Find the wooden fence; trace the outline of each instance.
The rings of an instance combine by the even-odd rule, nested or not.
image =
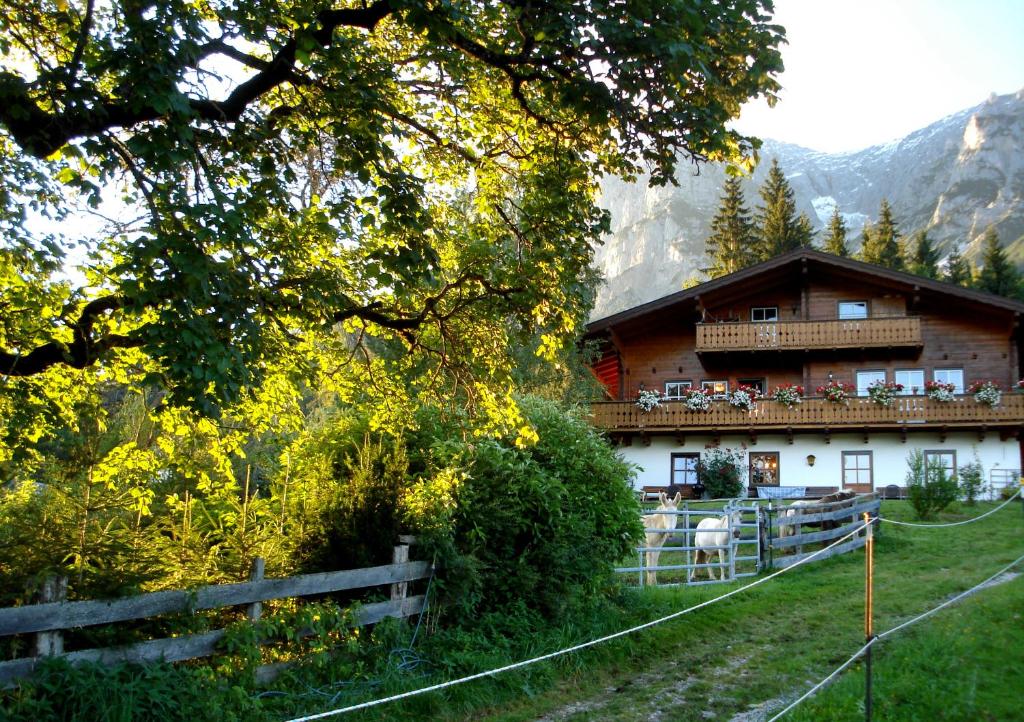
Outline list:
[[[387,617],[402,618],[418,614],[424,610],[425,595],[407,596],[408,582],[426,579],[433,573],[429,562],[407,562],[410,538],[402,537],[403,543],[395,548],[394,563],[378,567],[311,574],[282,578],[263,578],[263,559],[255,560],[249,582],[207,586],[192,590],[161,591],[112,600],[63,601],[67,581],[52,579],[43,587],[43,603],[0,609],[0,636],[35,634],[31,656],[0,662],[0,685],[7,686],[17,679],[31,674],[38,662],[47,657],[59,656],[71,663],[90,662],[109,664],[120,662],[173,662],[215,655],[226,632],[222,629],[199,634],[151,640],[117,647],[80,650],[64,653],[62,630],[149,618],[163,614],[184,613],[244,605],[249,619],[257,622],[261,613],[261,603],[267,601],[390,585],[391,600],[361,605],[353,622],[358,626],[376,623]],[[281,668],[278,664],[257,668],[257,679],[270,679]]]
[[[814,554],[821,545],[826,545],[852,532],[862,525],[862,515],[868,512],[873,520],[878,517],[881,501],[879,494],[868,494],[851,500],[819,505],[796,507],[783,506],[774,508],[766,516],[766,533],[769,558],[766,565],[778,568],[788,567]],[[816,556],[816,561],[860,548],[866,541],[866,528],[850,539]],[[793,530],[790,535],[781,536],[779,529],[787,526]],[[829,529],[819,529],[822,522],[832,522],[836,527]],[[813,531],[805,531],[802,525],[813,525]],[[791,517],[782,513],[791,509],[795,512]],[[809,546],[814,546],[814,550],[804,550]]]

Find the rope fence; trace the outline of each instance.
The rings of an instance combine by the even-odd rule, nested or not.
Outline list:
[[[905,628],[924,620],[941,610],[980,590],[1024,560],[1024,554],[983,581],[933,608],[890,629],[877,635],[864,645],[830,674],[774,716],[767,722],[775,722],[830,683],[854,662],[863,655],[875,644],[885,638]]]
[[[749,590],[813,560],[855,536],[878,520],[903,526],[936,528],[953,527],[978,521],[1000,510],[1022,494],[1020,488],[1016,493],[999,506],[970,520],[944,524],[917,524],[893,520],[880,515],[863,523],[849,533],[793,564],[743,586],[705,601],[645,623],[575,645],[507,665],[382,698],[290,719],[285,722],[311,722],[383,705],[516,670],[576,652],[657,626]],[[866,654],[876,642],[926,618],[976,591],[1024,560],[1023,555],[982,582],[935,607],[870,639],[847,660],[826,677],[773,717],[770,722],[776,721],[831,682],[858,659]]]
[[[753,588],[804,564],[857,534],[870,524],[862,524],[848,534],[792,565],[741,587],[687,608],[648,622],[573,646],[500,667],[425,687],[374,700],[287,720],[287,722],[310,722],[377,706],[444,689],[476,680],[529,666],[582,650],[656,626],[708,606]]]

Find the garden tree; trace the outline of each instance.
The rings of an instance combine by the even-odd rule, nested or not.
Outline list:
[[[749,211],[744,205],[744,198],[739,177],[728,177],[725,181],[720,206],[711,224],[711,232],[706,242],[706,251],[711,265],[703,270],[711,279],[731,273],[756,262],[756,241],[755,230]]]
[[[54,370],[116,365],[121,352],[138,351],[147,382],[169,388],[168,402],[212,411],[262,380],[270,361],[298,348],[338,346],[332,374],[350,358],[364,366],[347,385],[350,395],[371,389],[382,398],[462,390],[471,403],[500,410],[509,397],[493,389],[509,371],[507,344],[535,338],[536,353],[554,359],[584,319],[591,294],[590,250],[609,222],[594,202],[597,175],[650,169],[653,184],[668,182],[678,160],[748,162],[755,143],[724,127],[749,97],[775,98],[783,29],[769,23],[767,0],[714,4],[677,0],[658,3],[431,3],[415,0],[158,3],[49,1],[22,4],[3,18],[0,69],[0,279],[5,309],[0,326],[0,374],[30,379]],[[85,278],[61,273],[72,247],[89,268]],[[99,232],[80,222],[82,209],[116,217]],[[408,379],[430,379],[409,389]]]
[[[899,236],[889,203],[884,197],[880,205],[879,218],[877,223],[869,233],[866,225],[864,233],[864,241],[861,251],[861,260],[896,270],[903,270],[904,264],[898,240]]]
[[[912,273],[932,279],[939,279],[938,263],[939,259],[939,252],[933,246],[925,230],[920,230],[913,236],[908,247],[908,257],[906,262],[907,270]]]
[[[969,263],[960,253],[958,248],[955,246],[947,257],[944,270],[942,274],[942,280],[957,285],[964,287],[969,287],[972,282],[972,270]]]
[[[830,219],[827,234],[823,246],[823,251],[842,257],[849,257],[850,253],[847,245],[846,238],[847,229],[844,218],[839,211],[838,206],[834,206],[832,217]]]
[[[1009,260],[1004,249],[1000,245],[998,235],[993,227],[989,227],[983,236],[982,266],[977,278],[976,287],[980,290],[1003,296],[1017,298],[1021,293],[1021,279],[1019,273]]]
[[[777,158],[773,158],[767,177],[760,190],[760,194],[764,204],[758,208],[755,220],[758,238],[758,260],[767,260],[781,254],[810,244],[811,238],[806,229],[800,225],[797,218],[794,193],[780,168]]]

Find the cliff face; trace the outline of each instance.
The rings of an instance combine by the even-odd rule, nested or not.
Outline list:
[[[752,210],[761,202],[757,193],[773,157],[777,157],[795,192],[798,210],[808,214],[818,229],[824,228],[836,204],[846,219],[851,250],[858,250],[863,223],[875,221],[881,199],[888,198],[903,236],[925,228],[944,256],[956,246],[969,257],[978,255],[980,237],[990,225],[995,227],[1012,260],[1024,264],[1024,89],[1015,95],[994,96],[978,106],[950,115],[899,140],[852,153],[826,154],[795,145],[765,140],[758,169],[743,185],[748,207]],[[702,279],[699,269],[706,265],[704,243],[718,205],[725,176],[723,168],[703,165],[698,175],[692,165],[684,164],[677,171],[678,187],[649,188],[644,177],[632,185],[610,177],[603,183],[601,205],[612,213],[612,233],[596,254],[596,264],[607,280],[599,293],[593,317],[598,318],[681,289],[688,281]]]

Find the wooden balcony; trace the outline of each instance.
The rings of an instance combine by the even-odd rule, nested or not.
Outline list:
[[[923,344],[920,317],[890,317],[849,320],[794,321],[763,323],[718,323],[697,325],[696,352],[703,353],[737,351],[901,347],[918,347]]]
[[[903,396],[887,408],[864,398],[851,399],[847,405],[833,403],[821,398],[808,398],[791,408],[774,401],[759,400],[753,410],[746,411],[733,407],[724,401],[716,400],[707,412],[689,411],[681,401],[662,402],[661,407],[645,413],[632,402],[594,402],[591,406],[591,422],[594,426],[612,432],[665,433],[702,431],[729,432],[830,429],[837,432],[870,429],[907,430],[918,428],[947,429],[1004,429],[1024,427],[1024,394],[1004,393],[1000,405],[994,408],[978,403],[969,395],[959,396],[949,402],[939,402],[923,396]]]

